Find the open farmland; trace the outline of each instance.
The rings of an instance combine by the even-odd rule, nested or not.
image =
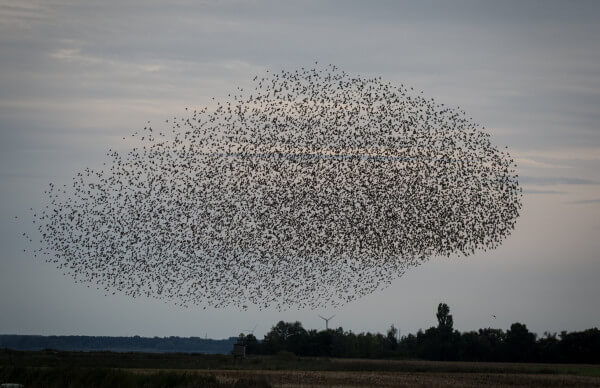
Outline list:
[[[85,381],[86,386],[108,386],[117,382],[122,386],[164,386],[164,381],[171,381],[176,386],[204,386],[223,387],[246,386],[301,387],[324,387],[328,386],[345,387],[374,386],[403,387],[427,386],[432,387],[476,387],[480,386],[517,387],[600,387],[600,365],[558,364],[438,362],[411,360],[378,360],[315,358],[295,357],[289,354],[273,356],[253,356],[241,361],[222,355],[122,353],[99,352],[63,352],[55,351],[25,352],[2,350],[0,354],[0,375],[4,382],[30,382],[29,386],[60,386],[59,382],[51,383],[61,376],[74,375],[69,381]],[[42,380],[45,384],[35,384]]]
[[[433,368],[431,372],[391,372],[345,371],[341,372],[325,371],[267,371],[263,370],[225,371],[200,371],[196,373],[209,374],[216,377],[218,381],[227,382],[235,382],[243,378],[249,381],[266,381],[274,387],[363,387],[367,386],[388,387],[479,387],[483,386],[504,387],[600,387],[600,379],[586,376],[503,373],[462,373],[436,372]]]

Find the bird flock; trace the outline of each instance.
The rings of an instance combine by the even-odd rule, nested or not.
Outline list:
[[[381,77],[351,76],[334,65],[286,70],[254,77],[251,88],[238,88],[226,98],[201,109],[186,108],[182,117],[172,117],[159,125],[148,122],[126,142],[136,144],[122,152],[110,150],[103,169],[83,168],[69,184],[49,184],[46,207],[34,215],[42,244],[34,250],[78,281],[108,292],[162,299],[185,306],[289,309],[336,307],[387,286],[407,270],[435,256],[466,255],[496,247],[513,231],[521,206],[522,193],[510,154],[492,145],[489,134],[458,108],[447,106],[410,88],[382,81]]]

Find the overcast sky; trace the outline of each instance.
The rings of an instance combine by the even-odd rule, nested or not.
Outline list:
[[[317,314],[337,314],[330,324],[354,331],[385,331],[393,322],[404,334],[434,325],[437,303],[449,303],[456,328],[463,330],[491,327],[507,328],[518,320],[536,332],[586,329],[598,325],[600,313],[600,97],[600,1],[503,1],[335,2],[311,1],[124,1],[0,0],[0,334],[58,334],[228,337],[255,326],[259,338],[278,320],[301,320],[308,329],[324,327]],[[74,282],[51,265],[22,251],[28,247],[19,234],[34,230],[25,215],[44,206],[44,191],[49,182],[68,183],[81,168],[100,168],[108,148],[127,149],[121,139],[151,120],[159,122],[170,116],[181,115],[186,106],[200,107],[249,83],[255,74],[309,66],[316,61],[334,64],[352,75],[381,76],[385,80],[412,86],[438,101],[463,108],[489,131],[496,146],[508,146],[517,161],[520,180],[525,190],[523,210],[513,233],[500,248],[465,258],[435,258],[397,279],[391,287],[334,310],[268,312],[182,308],[154,300],[134,299],[124,295],[107,295]]]

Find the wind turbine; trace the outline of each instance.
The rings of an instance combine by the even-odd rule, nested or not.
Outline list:
[[[334,317],[336,316],[334,315],[330,316],[332,317],[327,318],[323,317],[324,316],[319,315],[320,318],[324,320],[325,320],[326,326],[326,330],[328,330],[328,324],[329,320],[330,320]]]
[[[248,333],[254,335],[254,332],[258,325],[255,325],[252,330],[244,330],[241,332]]]

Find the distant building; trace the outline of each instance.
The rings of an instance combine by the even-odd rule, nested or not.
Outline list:
[[[245,345],[241,343],[235,343],[233,347],[233,353],[234,359],[237,358],[239,358],[244,359],[246,355],[246,345]]]

